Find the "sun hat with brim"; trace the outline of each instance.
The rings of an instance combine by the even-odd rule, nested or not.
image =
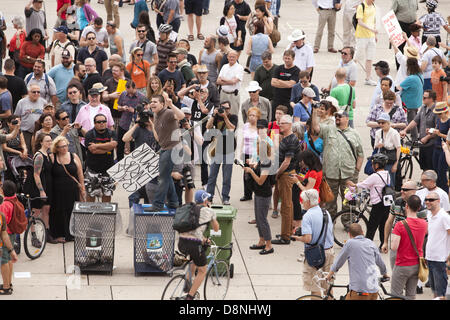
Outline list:
[[[178,54],[183,54],[187,55],[188,53],[188,52],[185,48],[181,48],[181,47],[173,51],[173,53]]]
[[[202,64],[203,65],[198,65],[196,72],[199,73],[209,72],[208,71],[208,69],[206,65]]]
[[[382,112],[384,113],[380,113],[380,114],[377,118],[377,122],[382,122],[380,121],[389,122],[391,121],[389,114]]]
[[[181,107],[181,111],[186,114],[191,114],[191,109],[187,107],[183,107],[182,109]]]
[[[138,46],[134,48],[131,52],[132,56],[133,55],[138,51],[142,51],[144,50],[140,47]]]
[[[224,25],[223,25],[219,27],[216,32],[218,36],[223,37],[227,37],[229,33],[229,32],[228,28]]]
[[[332,104],[332,108],[334,108],[334,111],[330,114],[333,114],[339,110],[339,103],[337,99],[333,97],[329,96],[325,99],[325,100],[331,103]]]
[[[408,46],[405,46],[404,51],[404,55],[408,58],[415,58],[417,59],[419,55],[417,48]]]
[[[91,87],[94,89],[98,89],[96,90],[100,93],[108,89],[106,88],[108,87],[103,86],[103,84],[101,83],[96,83]]]
[[[288,40],[292,42],[293,42],[307,38],[306,37],[306,35],[303,30],[297,29],[293,31],[289,37],[288,35]]]
[[[438,114],[443,113],[448,111],[448,106],[446,102],[440,102],[438,103],[437,103],[433,111],[433,113]]]
[[[262,88],[260,87],[258,82],[256,81],[250,81],[249,86],[245,89],[249,92],[254,92],[260,90],[262,90]]]

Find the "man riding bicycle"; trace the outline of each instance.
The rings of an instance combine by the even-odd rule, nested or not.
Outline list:
[[[178,249],[184,254],[189,255],[193,261],[190,273],[188,273],[188,276],[193,276],[197,270],[197,274],[194,280],[190,279],[185,284],[192,283],[191,288],[187,284],[183,290],[187,293],[186,300],[193,300],[196,293],[205,278],[207,269],[206,248],[205,244],[209,241],[203,235],[209,222],[211,221],[211,227],[215,232],[219,231],[219,224],[216,218],[216,213],[210,207],[211,202],[208,199],[212,196],[204,190],[198,190],[195,194],[195,202],[197,206],[201,206],[199,220],[200,226],[194,230],[186,232],[180,234],[178,245]]]

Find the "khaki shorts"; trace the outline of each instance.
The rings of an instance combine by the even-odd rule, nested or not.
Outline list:
[[[373,61],[375,57],[376,47],[376,43],[375,38],[356,38],[356,54],[355,56],[359,62],[363,63],[363,61],[368,60],[369,60]],[[365,57],[365,59],[362,58]]]
[[[312,279],[316,275],[317,269],[311,266],[307,263],[305,258],[304,262],[302,278],[303,276],[303,288],[307,291],[320,292],[320,289]],[[321,269],[325,272],[329,272],[333,263],[335,254],[333,248],[325,250],[325,256],[326,258],[324,266]],[[328,288],[326,281],[321,281],[320,284],[324,289]]]

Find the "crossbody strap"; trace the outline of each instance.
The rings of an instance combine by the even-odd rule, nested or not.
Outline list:
[[[61,162],[59,162],[63,168],[66,174],[75,181],[79,188],[80,187],[81,189],[81,184],[79,182],[74,176],[69,173],[65,165]],[[70,157],[71,155],[71,161],[73,156],[71,153]],[[57,157],[56,160],[58,161]]]
[[[320,154],[317,149],[316,149],[314,145],[314,141],[312,139],[310,134],[308,134],[308,141],[313,151],[318,155],[320,155]]]
[[[347,107],[346,106],[345,111],[350,108],[350,106],[352,98],[353,89],[351,85],[349,84],[348,84],[350,87],[349,100],[348,98]]]
[[[388,185],[384,180],[381,175],[377,172],[375,172],[380,178],[385,185],[386,186]],[[383,197],[382,196],[379,192],[375,186],[374,188],[379,196],[381,201],[383,201]],[[389,177],[390,177],[388,173],[387,178],[388,176],[388,180],[389,182]]]
[[[308,109],[303,103],[304,102],[300,101],[299,102],[303,107],[309,116],[310,118],[311,116],[311,114]]]
[[[402,220],[402,224],[403,224],[409,236],[411,242],[418,257],[421,258],[421,257],[418,250],[415,242],[410,228],[406,220]]]
[[[357,158],[357,157],[353,147],[351,143],[346,136],[342,131],[338,130],[338,131],[343,137],[349,145],[351,149],[353,155],[355,159],[356,162]]]
[[[324,231],[325,229],[325,234],[324,239],[326,240],[327,229],[328,221],[328,216],[324,210],[322,208],[323,217],[323,221],[321,231],[318,240],[313,244],[309,244],[310,246],[314,246],[318,244],[319,243],[321,238]]]

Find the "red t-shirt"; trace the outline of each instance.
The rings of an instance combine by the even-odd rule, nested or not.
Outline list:
[[[400,243],[397,251],[397,255],[395,265],[402,266],[410,266],[417,265],[419,262],[417,254],[409,238],[408,233],[402,222],[396,223],[394,229],[392,233],[401,237]],[[415,243],[420,255],[423,256],[423,245],[425,236],[427,232],[427,223],[425,220],[418,218],[411,218],[409,216],[406,220],[411,230]]]
[[[305,174],[304,179],[312,178],[316,180],[313,188],[314,190],[315,188],[320,195],[320,190],[319,190],[322,179],[323,174],[323,170],[318,172],[314,170],[310,170]],[[320,196],[319,198],[319,204],[320,202]],[[301,202],[301,198],[300,196],[300,200]]]
[[[14,204],[8,201],[5,200],[9,199],[13,199],[17,196],[14,196],[10,197],[5,197],[3,202],[4,203],[0,204],[0,212],[4,213],[4,215],[6,219],[6,224],[9,224],[11,220],[13,212],[14,212]],[[7,230],[8,234],[12,234],[8,227]]]
[[[22,59],[23,59],[27,56],[29,56],[35,59],[39,58],[44,59],[45,54],[45,50],[44,46],[40,44],[36,45],[31,42],[33,41],[25,41],[20,50],[20,55],[21,63],[24,67],[29,68],[33,68],[34,64],[32,63],[24,63]]]
[[[269,129],[267,133],[268,135],[272,140],[272,141],[274,140],[274,136],[275,134],[279,134],[279,130],[280,128],[277,122],[275,121],[271,122],[270,121],[268,128]]]
[[[57,0],[57,12],[62,8],[64,4],[69,4],[69,8],[71,4],[71,1],[69,0]],[[66,20],[66,11],[64,11],[63,13],[62,11],[61,18],[64,20]]]

